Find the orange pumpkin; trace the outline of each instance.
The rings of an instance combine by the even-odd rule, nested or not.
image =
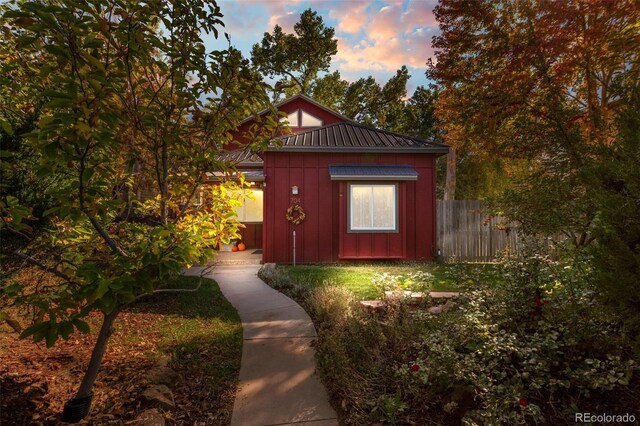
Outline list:
[[[238,247],[237,247],[239,251],[243,251],[247,248],[246,247],[244,243],[242,243],[238,244]]]
[[[234,245],[231,250],[232,252],[236,252],[238,251],[238,247]]]

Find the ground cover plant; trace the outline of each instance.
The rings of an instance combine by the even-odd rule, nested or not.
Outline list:
[[[310,313],[318,330],[317,357],[320,373],[345,424],[370,424],[378,422],[396,424],[572,424],[576,412],[630,413],[640,419],[640,388],[637,376],[638,365],[629,340],[624,336],[622,323],[603,306],[598,304],[591,259],[581,255],[570,256],[563,260],[546,255],[547,250],[535,245],[520,256],[504,259],[493,271],[499,278],[488,282],[482,276],[463,288],[463,295],[455,299],[455,308],[439,315],[429,314],[427,309],[407,305],[400,300],[391,302],[383,312],[365,312],[348,286],[296,285],[287,269],[276,269],[264,276],[271,284],[298,299]],[[459,280],[466,281],[464,272]]]
[[[174,394],[177,408],[163,413],[168,424],[226,424],[230,422],[240,362],[242,342],[242,329],[236,312],[222,295],[214,281],[205,278],[197,292],[156,294],[140,300],[123,311],[115,322],[115,330],[104,358],[102,373],[95,384],[91,416],[86,419],[93,424],[107,424],[130,420],[149,406],[140,396],[150,382],[146,376],[156,362],[165,358],[178,375],[177,380],[169,386]],[[0,329],[0,382],[3,390],[0,411],[0,424],[56,424],[66,398],[72,395],[89,358],[97,332],[74,334],[69,340],[58,343],[48,350],[43,343],[37,344],[30,340],[19,340],[5,324]],[[176,288],[196,288],[200,279],[193,277],[178,277],[169,284]],[[100,317],[95,314],[88,317],[89,325],[99,324]]]

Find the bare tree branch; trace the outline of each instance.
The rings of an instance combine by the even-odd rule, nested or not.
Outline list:
[[[116,242],[104,229],[98,221],[85,209],[83,211],[90,221],[96,230],[111,249],[115,252],[123,256],[128,256],[127,254]]]
[[[32,257],[22,253],[18,251],[14,251],[14,254],[24,260],[28,263],[53,274],[69,282],[73,282],[72,278],[65,274],[52,267],[47,266],[38,260]]]

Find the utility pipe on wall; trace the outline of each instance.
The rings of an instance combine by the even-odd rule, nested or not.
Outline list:
[[[293,265],[295,268],[296,264],[296,232],[294,228],[293,233]]]

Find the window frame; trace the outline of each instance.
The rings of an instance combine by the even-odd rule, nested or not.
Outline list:
[[[399,190],[399,182],[388,182],[382,183],[379,181],[359,181],[355,182],[349,182],[347,185],[347,233],[400,233],[399,220],[400,197]],[[351,207],[352,201],[352,187],[373,187],[375,186],[382,186],[393,187],[394,195],[394,213],[393,211],[394,224],[394,228],[352,228],[352,211]]]
[[[290,127],[301,129],[311,129],[321,127],[324,125],[324,120],[317,116],[307,111],[302,108],[299,108],[291,113],[287,113],[287,117],[282,117],[278,120],[282,123],[286,123]],[[315,125],[303,125],[303,115],[305,114],[319,122],[319,124]],[[294,113],[296,121],[295,123],[290,122],[289,119]]]

